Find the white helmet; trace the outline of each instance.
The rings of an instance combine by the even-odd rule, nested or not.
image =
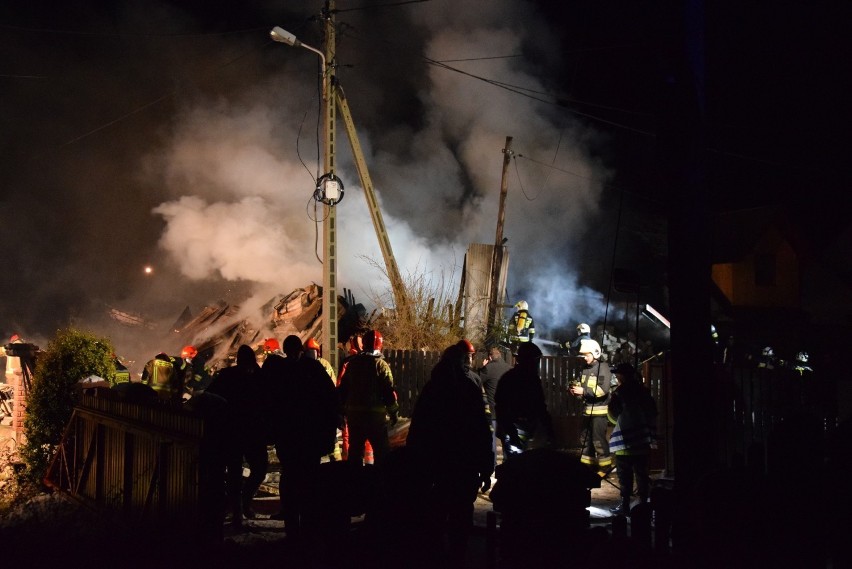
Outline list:
[[[580,334],[589,334],[590,332],[590,326],[586,323],[580,323],[577,327],[577,332]]]
[[[591,353],[595,359],[599,359],[601,355],[601,348],[597,341],[589,339],[582,339],[577,353],[582,354]]]
[[[519,309],[520,310],[528,310],[528,304],[526,301],[522,300],[515,304],[515,308]]]

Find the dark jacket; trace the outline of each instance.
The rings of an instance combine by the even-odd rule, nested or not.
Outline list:
[[[547,429],[548,433],[552,433],[552,421],[546,406],[546,402],[542,385],[538,373],[538,369],[521,366],[515,366],[505,373],[500,379],[495,395],[497,426],[497,431],[500,436],[507,435],[514,439],[517,435],[517,425],[524,422],[531,430],[537,424],[541,424]]]
[[[507,362],[502,359],[489,361],[479,372],[481,382],[487,398],[491,414],[492,419],[496,418],[495,403],[495,396],[499,380],[511,367]]]
[[[263,367],[263,381],[271,409],[271,430],[278,452],[287,455],[318,458],[333,451],[340,411],[335,389],[322,365],[318,361],[307,358],[286,358],[271,354],[265,361]]]
[[[490,475],[493,470],[494,456],[492,449],[490,428],[483,402],[481,389],[472,382],[463,367],[461,361],[450,356],[443,358],[433,368],[430,378],[419,395],[412,415],[406,446],[432,471],[476,472],[480,477]]]

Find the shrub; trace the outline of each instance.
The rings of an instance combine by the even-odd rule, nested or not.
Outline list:
[[[40,482],[45,476],[49,464],[80,395],[79,381],[91,375],[97,375],[112,383],[116,372],[113,360],[113,348],[110,341],[88,333],[69,328],[58,332],[45,351],[38,355],[30,392],[27,399],[27,412],[24,424],[27,441],[21,448],[21,456],[27,466],[24,475],[30,482]]]

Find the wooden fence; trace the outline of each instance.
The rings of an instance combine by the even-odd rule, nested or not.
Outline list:
[[[159,404],[141,404],[83,395],[80,404],[75,408],[46,478],[48,484],[97,509],[114,511],[131,521],[159,521],[177,525],[186,522],[194,525],[198,512],[198,474],[199,444],[204,429],[200,418],[182,409]]]

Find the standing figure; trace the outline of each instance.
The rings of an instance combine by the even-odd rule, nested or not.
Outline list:
[[[264,421],[264,409],[266,398],[262,390],[261,368],[257,365],[255,351],[249,345],[240,345],[236,357],[236,365],[222,369],[211,382],[205,391],[222,398],[227,402],[233,436],[226,452],[227,470],[227,495],[233,525],[238,526],[242,524],[243,516],[250,519],[254,517],[251,505],[255,495],[266,476],[268,465],[266,425]],[[249,477],[243,482],[243,460],[249,466]]]
[[[503,358],[502,353],[497,346],[490,348],[487,358],[482,363],[479,374],[489,407],[492,435],[492,450],[495,454],[495,467],[496,465],[496,454],[497,450],[496,443],[497,420],[495,400],[495,396],[500,378],[512,368]]]
[[[502,375],[496,389],[495,398],[497,433],[501,440],[504,456],[504,461],[525,451],[534,437],[545,434],[549,441],[553,439],[552,419],[547,409],[544,393],[539,374],[539,364],[543,353],[534,343],[525,343],[518,348],[515,366]]]
[[[532,316],[529,312],[527,301],[521,300],[515,304],[516,311],[510,319],[507,330],[508,341],[514,352],[522,343],[532,342],[535,336],[534,320]]]
[[[284,520],[288,538],[299,538],[319,474],[318,470],[322,457],[332,451],[336,438],[336,431],[340,420],[339,407],[334,387],[321,364],[309,358],[303,357],[302,343],[298,336],[291,335],[284,339],[283,348],[286,358],[271,353],[265,361],[263,367],[266,394],[272,406],[271,423],[277,456],[281,465],[281,476],[279,487],[281,510],[272,519]]]
[[[479,488],[486,492],[490,487],[494,463],[489,425],[483,404],[481,388],[471,381],[465,365],[469,358],[466,345],[460,342],[445,350],[418,398],[413,412],[406,444],[421,472],[428,480],[431,490],[429,496],[429,536],[438,544],[446,531],[451,562],[463,561],[473,521],[474,502]]]
[[[581,462],[597,468],[603,476],[612,465],[607,436],[607,415],[611,389],[611,376],[609,364],[600,361],[601,353],[600,345],[594,340],[583,340],[578,350],[584,362],[578,384],[573,384],[570,388],[571,393],[582,400],[584,404],[581,442],[583,446]]]
[[[591,329],[589,324],[583,322],[577,325],[576,329],[577,333],[577,337],[572,341],[566,342],[565,346],[569,351],[571,355],[576,355],[581,342],[585,339],[587,340],[591,339]]]
[[[181,357],[185,363],[185,389],[189,395],[197,394],[207,389],[212,381],[210,373],[205,364],[205,358],[199,356],[199,351],[194,345],[186,345],[181,352]]]
[[[180,400],[184,385],[184,370],[186,365],[183,359],[170,356],[162,351],[146,363],[141,378],[141,382],[150,386],[161,399]]]
[[[618,381],[618,385],[613,392],[608,408],[609,420],[615,425],[611,435],[609,447],[610,451],[615,453],[616,466],[621,494],[621,503],[611,510],[614,514],[628,515],[630,511],[630,499],[633,492],[634,474],[640,503],[646,503],[649,497],[650,485],[648,457],[656,432],[657,406],[649,391],[643,384],[630,363],[615,365],[612,371]]]
[[[362,337],[363,351],[353,356],[348,362],[337,389],[349,433],[349,446],[347,460],[359,463],[363,460],[365,442],[369,441],[373,447],[375,464],[379,464],[390,449],[387,427],[397,424],[399,408],[393,384],[393,376],[389,365],[382,357],[383,335],[377,330],[370,330]]]
[[[336,375],[333,367],[329,361],[321,357],[321,347],[315,338],[310,338],[304,342],[304,357],[318,361],[323,367],[327,374],[332,386],[336,387],[337,384]],[[335,439],[335,443],[333,451],[326,456],[330,461],[337,461],[341,459],[341,452],[340,447]]]

